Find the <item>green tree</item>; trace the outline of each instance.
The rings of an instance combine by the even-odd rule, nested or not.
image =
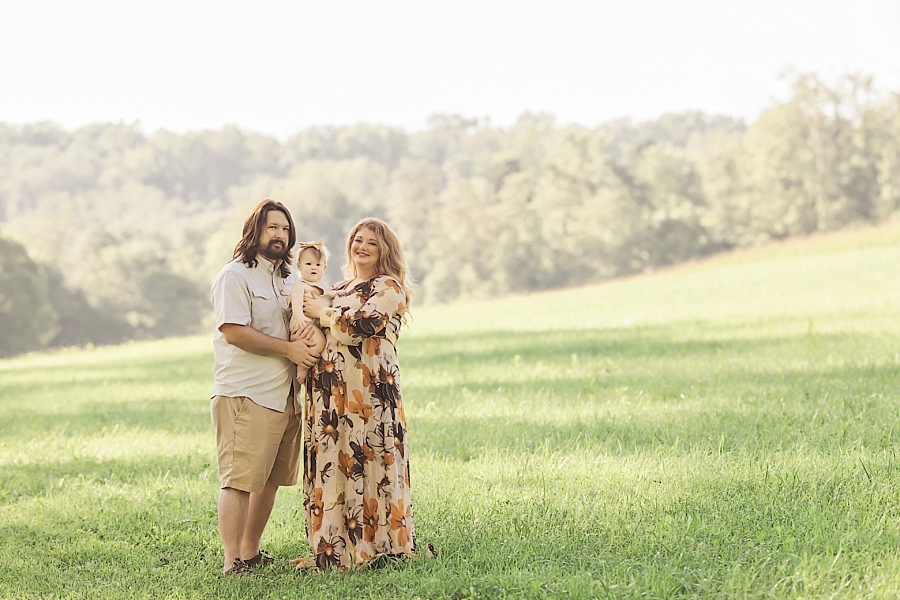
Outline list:
[[[445,184],[445,176],[440,167],[422,159],[403,159],[397,168],[391,174],[386,196],[386,217],[404,244],[404,248],[414,281],[421,281],[425,274],[424,251],[430,235],[439,226],[437,209],[438,197]]]
[[[874,105],[865,113],[866,129],[870,133],[874,147],[873,158],[877,180],[877,192],[874,199],[873,217],[880,220],[896,217],[900,209],[900,93],[894,93],[883,101]]]
[[[638,150],[632,162],[631,171],[634,177],[634,185],[640,189],[648,213],[643,220],[646,226],[644,247],[642,253],[647,264],[654,267],[680,262],[703,253],[709,242],[707,233],[701,222],[706,211],[701,178],[694,165],[681,151],[655,144],[647,144]]]
[[[47,345],[53,347],[80,346],[90,344],[115,344],[130,338],[135,333],[128,323],[109,314],[105,314],[91,306],[81,289],[73,289],[65,285],[62,273],[54,267],[44,265],[46,280],[48,301],[53,311],[57,316],[55,333]]]
[[[0,236],[0,356],[9,356],[43,347],[54,336],[56,325],[56,317],[47,302],[46,282],[40,268],[28,255],[24,247],[13,241]]]

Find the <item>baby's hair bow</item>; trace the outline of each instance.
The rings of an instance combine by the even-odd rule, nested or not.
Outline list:
[[[298,249],[298,261],[300,256],[305,250],[312,249],[318,256],[322,260],[323,264],[327,263],[329,251],[324,246],[322,240],[316,240],[318,241],[306,242],[300,242]]]

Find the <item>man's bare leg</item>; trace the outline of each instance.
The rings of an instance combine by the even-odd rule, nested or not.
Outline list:
[[[262,492],[249,494],[249,507],[240,547],[240,557],[245,561],[253,558],[259,553],[260,541],[274,505],[276,495],[279,485],[268,483]]]
[[[250,504],[250,493],[232,488],[221,488],[218,500],[218,523],[224,550],[224,558],[223,573],[231,569],[235,560],[241,558],[241,551],[242,539],[248,520],[248,508]]]

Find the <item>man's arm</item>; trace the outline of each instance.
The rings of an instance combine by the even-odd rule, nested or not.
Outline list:
[[[250,326],[231,323],[226,323],[219,327],[226,342],[248,352],[263,356],[277,356],[284,357],[299,365],[309,368],[316,364],[318,360],[318,354],[312,352],[304,340],[288,341],[276,338],[265,334]]]

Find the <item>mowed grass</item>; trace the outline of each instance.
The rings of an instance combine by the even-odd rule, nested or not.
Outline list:
[[[782,598],[900,598],[900,491],[898,374],[900,370],[900,226],[887,226],[773,245],[598,286],[498,300],[419,309],[400,345],[406,413],[409,421],[417,539],[438,548],[438,557],[341,575],[300,573],[278,563],[251,579],[222,579],[215,507],[217,489],[214,438],[208,412],[212,362],[209,336],[28,356],[0,362],[0,596],[34,598]],[[298,489],[281,491],[263,544],[281,560],[308,554]]]

